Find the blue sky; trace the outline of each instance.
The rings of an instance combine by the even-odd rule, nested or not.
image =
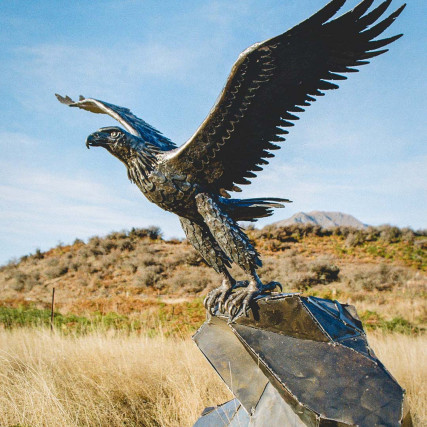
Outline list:
[[[84,144],[87,135],[100,127],[115,124],[110,117],[67,108],[56,101],[54,92],[75,97],[81,94],[131,108],[133,112],[160,130],[179,145],[192,135],[215,101],[238,54],[252,44],[283,32],[307,17],[325,4],[327,0],[203,1],[106,0],[100,1],[42,1],[6,0],[0,3],[0,151],[0,233],[1,237],[0,262],[64,242],[117,230],[158,224],[168,237],[183,235],[176,217],[149,203],[127,179],[124,166],[104,150],[87,150]],[[407,8],[386,34],[406,33],[404,37],[392,45],[388,53],[378,58],[342,83],[339,90],[327,93],[303,114],[276,157],[251,185],[244,188],[243,197],[265,196],[288,197],[295,202],[258,225],[286,218],[298,211],[323,210],[349,212],[364,222],[375,225],[387,223],[416,228],[426,228],[426,175],[427,165],[425,117],[426,111],[425,54],[427,1],[409,0]],[[390,10],[400,7],[400,0],[394,0]],[[349,0],[343,11],[358,3]]]

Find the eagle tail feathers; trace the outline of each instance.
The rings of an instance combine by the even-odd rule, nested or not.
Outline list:
[[[274,208],[284,208],[283,203],[291,203],[291,200],[280,198],[262,198],[240,199],[229,199],[220,197],[219,203],[226,213],[235,221],[246,221],[255,222],[259,218],[271,216]]]

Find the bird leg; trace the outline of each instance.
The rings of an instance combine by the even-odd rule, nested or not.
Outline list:
[[[277,282],[271,282],[263,285],[256,272],[254,268],[251,273],[252,279],[245,288],[237,291],[232,294],[230,292],[224,306],[225,310],[228,311],[231,322],[237,315],[242,312],[247,316],[247,311],[252,300],[257,296],[270,293],[278,286],[282,291],[282,285]],[[242,286],[234,286],[233,289],[234,289]]]
[[[215,308],[218,303],[218,311],[223,313],[225,308],[224,304],[231,294],[233,290],[240,287],[244,287],[249,285],[249,281],[237,281],[230,275],[228,271],[224,269],[223,273],[224,277],[222,284],[218,287],[209,292],[204,301],[204,305],[207,310],[210,314],[214,315]]]

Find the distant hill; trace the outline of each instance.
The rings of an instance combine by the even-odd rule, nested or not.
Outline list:
[[[351,215],[346,214],[339,212],[312,211],[307,213],[303,212],[296,213],[291,217],[287,219],[273,223],[272,225],[279,226],[286,226],[294,224],[311,224],[318,225],[324,228],[328,228],[344,226],[353,227],[362,229],[368,227],[368,225],[363,223]]]

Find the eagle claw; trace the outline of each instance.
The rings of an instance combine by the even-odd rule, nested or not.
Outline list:
[[[207,311],[212,315],[214,315],[216,306],[218,306],[218,310],[221,314],[225,312],[225,305],[233,290],[239,288],[246,287],[249,285],[249,281],[235,281],[234,285],[230,286],[224,281],[221,286],[214,289],[208,293],[204,300],[204,305]]]
[[[248,317],[248,311],[251,301],[256,297],[260,295],[267,294],[274,290],[278,286],[282,292],[283,289],[281,284],[277,282],[271,282],[267,284],[255,284],[254,282],[250,282],[250,284],[244,289],[238,291],[229,296],[225,304],[225,310],[227,310],[229,315],[229,322],[233,322],[240,313],[244,313]]]

